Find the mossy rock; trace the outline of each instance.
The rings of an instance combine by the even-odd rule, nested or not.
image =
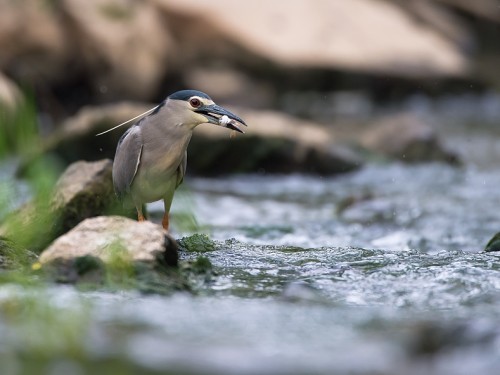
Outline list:
[[[216,247],[216,243],[210,239],[207,235],[203,234],[195,234],[188,237],[184,237],[177,241],[180,248],[186,251],[191,252],[207,252],[214,251]]]
[[[493,236],[493,237],[487,244],[485,247],[484,251],[487,252],[495,252],[500,251],[500,231]]]

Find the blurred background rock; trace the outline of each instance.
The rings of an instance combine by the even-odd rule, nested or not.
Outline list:
[[[464,111],[461,100],[466,96],[472,98],[470,107],[480,113],[500,115],[499,35],[500,7],[497,0],[319,0],[312,2],[305,0],[277,1],[185,0],[0,0],[0,100],[6,108],[14,109],[26,92],[32,94],[36,105],[39,133],[45,138],[43,149],[56,151],[68,162],[80,159],[95,160],[113,156],[117,139],[124,129],[95,140],[95,133],[137,114],[135,110],[160,101],[177,89],[192,88],[207,92],[218,102],[242,108],[250,123],[248,134],[229,142],[227,134],[203,127],[191,149],[191,161],[198,159],[198,150],[214,144],[214,136],[225,142],[213,152],[212,164],[201,166],[195,163],[193,171],[204,174],[257,171],[338,173],[359,167],[366,159],[366,153],[359,153],[360,147],[387,157],[410,161],[439,160],[456,163],[460,158],[450,145],[437,139],[435,109]],[[234,148],[245,147],[247,153],[240,156],[252,162],[234,162],[226,169],[214,168],[232,142]],[[398,134],[400,125],[405,136],[400,136],[402,144],[384,146],[384,139]],[[72,133],[78,121],[82,132],[68,144],[61,134]],[[90,112],[104,115],[88,116],[85,125],[80,120]],[[304,120],[312,131],[302,131]],[[388,131],[385,118],[391,119]]]

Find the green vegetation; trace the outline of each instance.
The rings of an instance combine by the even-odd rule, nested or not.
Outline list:
[[[135,283],[135,273],[133,261],[130,255],[121,243],[115,242],[108,247],[108,258],[106,262],[106,284],[112,286],[117,286],[121,289],[128,289],[133,287]]]
[[[51,234],[58,224],[49,209],[52,190],[60,171],[60,165],[55,158],[41,156],[28,165],[24,171],[23,176],[33,200],[14,213],[12,211],[12,202],[22,201],[21,193],[16,189],[17,182],[4,178],[0,183],[0,235],[2,239],[0,246],[0,268],[18,269],[29,267],[35,258],[31,251],[37,252],[52,240]],[[26,95],[26,99],[19,104],[15,110],[4,106],[0,106],[0,160],[17,155],[19,159],[28,158],[39,148],[39,137],[37,128],[36,107],[34,100],[30,95]]]
[[[61,224],[58,219],[57,215],[51,209],[52,193],[58,174],[59,170],[51,160],[44,158],[35,162],[26,170],[25,179],[29,186],[32,197],[31,201],[19,210],[8,214],[4,220],[0,227],[0,233],[15,243],[19,249],[28,249],[38,253],[42,250],[54,239],[54,235],[59,229]],[[3,197],[8,201],[16,197]]]
[[[37,144],[38,134],[36,118],[36,108],[32,95],[26,95],[26,99],[20,102],[15,109],[9,107],[0,103],[0,122],[3,126],[0,126],[0,159],[15,152],[26,155],[32,152]]]

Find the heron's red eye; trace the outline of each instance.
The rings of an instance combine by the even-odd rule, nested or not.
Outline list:
[[[192,107],[197,108],[201,106],[201,101],[197,98],[191,98],[189,102]]]

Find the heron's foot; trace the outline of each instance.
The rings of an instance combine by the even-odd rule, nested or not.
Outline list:
[[[169,227],[169,215],[166,213],[165,213],[162,220],[162,225],[165,230],[168,231]]]
[[[142,213],[138,213],[138,221],[141,222],[145,221],[146,220],[143,214]]]

